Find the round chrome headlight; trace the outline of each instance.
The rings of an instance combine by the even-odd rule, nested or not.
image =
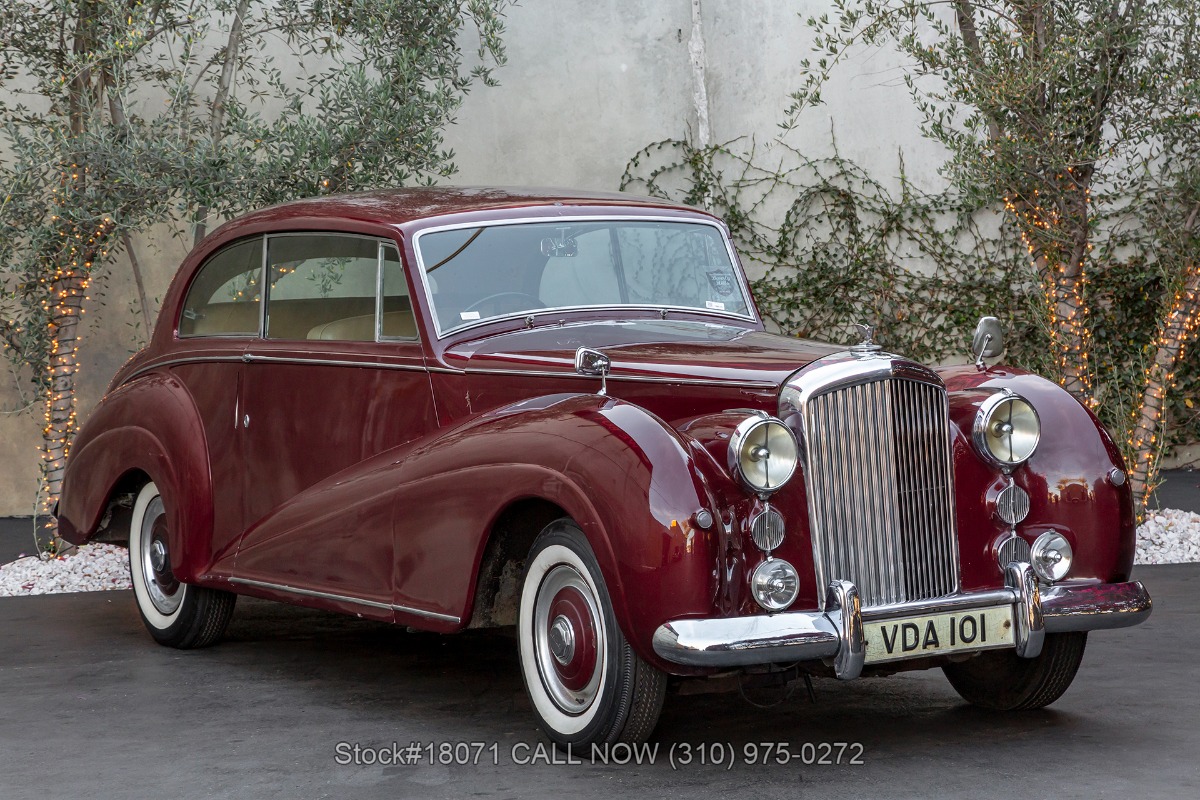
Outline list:
[[[789,562],[778,559],[769,559],[759,565],[753,572],[751,582],[753,596],[760,606],[769,611],[783,611],[795,601],[799,590],[799,577],[797,571]]]
[[[973,430],[973,439],[977,449],[986,458],[1003,467],[1013,467],[1022,463],[1032,456],[1040,439],[1041,428],[1038,414],[1030,403],[1018,395],[1010,393],[999,393],[991,396],[981,404],[976,415]]]
[[[1073,559],[1073,550],[1069,542],[1062,534],[1053,531],[1049,531],[1040,535],[1035,541],[1031,549],[1031,566],[1038,577],[1047,582],[1061,581],[1069,573]]]
[[[798,464],[799,450],[795,436],[789,427],[776,418],[764,416],[754,416],[746,419],[736,427],[730,441],[730,467],[750,489],[760,494],[766,494],[776,491],[792,477]]]

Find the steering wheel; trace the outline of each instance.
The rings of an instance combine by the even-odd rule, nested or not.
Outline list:
[[[462,313],[467,313],[476,310],[485,304],[506,297],[532,301],[532,305],[522,305],[518,307],[514,307],[512,311],[520,311],[535,308],[545,308],[546,306],[536,297],[526,293],[514,291],[506,291],[492,294],[478,300],[463,309]]]

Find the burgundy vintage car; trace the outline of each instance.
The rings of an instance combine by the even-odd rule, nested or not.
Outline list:
[[[1152,610],[1146,589],[1131,580],[1135,516],[1118,449],[1092,414],[1049,380],[984,361],[1002,352],[1002,334],[994,318],[981,320],[970,365],[932,368],[880,350],[869,334],[851,348],[769,334],[754,305],[725,225],[701,210],[631,196],[489,189],[413,189],[304,200],[254,213],[219,228],[187,257],[169,291],[151,343],[122,368],[74,443],[58,513],[60,531],[72,543],[127,536],[137,605],[151,635],[164,646],[198,648],[218,641],[241,593],[442,632],[515,625],[521,670],[538,723],[555,743],[638,741],[652,734],[671,677],[774,673],[847,679],[938,666],[968,702],[997,711],[1043,707],[1057,699],[1074,679],[1089,631],[1139,624]]]

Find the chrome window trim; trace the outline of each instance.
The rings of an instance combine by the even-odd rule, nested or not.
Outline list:
[[[294,587],[246,578],[234,577],[229,579],[230,583],[284,592],[304,596],[355,604],[377,609],[395,611],[457,624],[461,622],[461,617],[395,604],[389,604],[351,596]]]
[[[285,231],[262,234],[264,241],[263,263],[262,267],[263,299],[260,316],[260,328],[258,338],[264,341],[313,341],[306,339],[292,339],[288,338],[272,339],[268,337],[270,286],[267,281],[270,239],[309,236],[320,236],[361,239],[375,242],[380,245],[390,241],[385,238],[375,235],[316,230],[303,230],[301,231]],[[380,250],[377,248],[376,304],[375,337],[373,341],[378,343],[381,320],[379,311],[381,300],[379,286],[381,267]],[[360,341],[358,340],[342,340],[346,341]]]
[[[384,250],[385,246],[383,240],[377,240],[376,293],[374,335],[374,341],[378,344],[382,339],[383,293]]]
[[[413,236],[413,250],[416,256],[416,267],[434,331],[434,339],[441,340],[454,334],[497,322],[546,314],[581,311],[630,310],[653,311],[678,311],[753,322],[761,322],[757,315],[748,284],[725,225],[716,220],[699,218],[685,218],[661,215],[592,214],[547,217],[527,217],[479,222],[461,222],[424,228]],[[472,228],[497,227],[512,225],[587,222],[657,222],[704,225],[716,229],[724,243],[749,312],[745,315],[681,306],[659,304],[639,305],[634,304],[566,306],[528,310],[495,316],[443,331],[438,318],[419,241],[425,234]]]
[[[256,339],[265,340],[268,319],[267,308],[269,290],[268,277],[268,242],[269,236],[264,234],[262,238],[262,255],[260,269],[260,283],[261,287],[259,309],[259,327]]]
[[[247,338],[262,338],[263,333],[265,298],[265,285],[264,290],[264,301],[259,303],[259,329],[255,332],[210,333],[204,334],[180,334],[181,321],[191,292],[197,279],[217,256],[232,248],[256,239],[261,239],[263,252],[260,264],[260,285],[266,277],[266,234],[251,235],[226,243],[204,258],[202,263],[193,273],[187,287],[184,291],[181,303],[173,323],[175,340]]]
[[[396,343],[417,342],[421,341],[419,326],[416,324],[419,316],[417,310],[413,305],[411,294],[405,294],[408,298],[416,335],[412,337],[390,336],[384,336],[382,330],[383,304],[385,285],[383,276],[384,266],[386,261],[385,254],[389,246],[396,252],[396,261],[400,266],[402,276],[407,275],[402,254],[394,242],[387,240],[380,240],[380,270],[379,285],[377,293],[378,304],[377,317],[377,343]],[[405,289],[409,288],[406,281]]]

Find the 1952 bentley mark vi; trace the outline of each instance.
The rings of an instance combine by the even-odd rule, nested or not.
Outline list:
[[[1040,708],[1058,699],[1077,673],[1088,631],[1137,624],[1151,613],[1149,594],[1129,578],[1134,550],[1134,509],[1118,449],[1091,413],[1053,383],[1019,370],[985,365],[1003,349],[999,325],[986,317],[976,333],[974,365],[930,368],[863,342],[848,348],[765,333],[724,224],[704,211],[630,196],[480,189],[416,189],[306,200],[257,212],[222,226],[188,256],[168,292],[152,342],[122,368],[74,442],[58,513],[61,535],[77,544],[126,526],[137,606],[153,638],[187,649],[217,642],[241,593],[449,633],[472,627],[515,625],[521,671],[539,724],[556,743],[642,741],[656,726],[669,677],[780,669],[841,678],[939,666],[967,702],[997,710]]]

